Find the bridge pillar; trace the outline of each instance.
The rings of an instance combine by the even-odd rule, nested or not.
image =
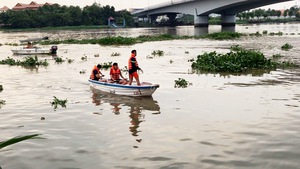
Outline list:
[[[169,22],[172,23],[174,23],[176,20],[177,14],[167,14],[168,19],[169,17]]]
[[[197,27],[208,27],[209,25],[209,17],[207,16],[203,16],[199,15],[201,16],[195,15],[194,18],[194,26]]]
[[[149,23],[151,24],[155,24],[157,19],[157,16],[150,16],[149,19]]]
[[[234,14],[230,15],[222,15],[221,20],[222,22],[222,26],[235,26],[236,24],[236,15]]]

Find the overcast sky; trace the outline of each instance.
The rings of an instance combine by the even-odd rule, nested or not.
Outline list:
[[[172,0],[83,0],[79,1],[75,0],[34,0],[38,3],[46,3],[44,2],[57,3],[63,5],[72,5],[84,7],[84,6],[93,4],[95,2],[99,3],[102,5],[108,5],[115,6],[116,9],[140,8],[141,8],[149,6],[165,2],[169,2]],[[22,3],[29,3],[33,0],[0,0],[0,7],[7,6],[11,8],[16,4],[19,2]],[[279,9],[288,8],[296,4],[300,5],[300,0],[294,0],[294,1],[276,4],[277,5],[271,5],[270,8]]]

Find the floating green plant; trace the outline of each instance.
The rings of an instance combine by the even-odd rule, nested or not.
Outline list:
[[[279,54],[276,54],[272,55],[272,58],[275,59],[279,59],[285,57],[283,55]]]
[[[189,54],[189,51],[185,51],[185,54]]]
[[[117,52],[113,52],[111,55],[112,57],[121,56],[121,54]]]
[[[153,51],[151,55],[154,56],[164,56],[164,51],[160,50],[156,50],[154,51]]]
[[[208,34],[201,37],[215,40],[231,40],[240,38],[243,34],[235,32],[228,32],[224,31],[226,32],[219,32]]]
[[[87,56],[84,56],[82,57],[81,58],[82,61],[87,61]]]
[[[285,44],[280,48],[283,50],[287,51],[293,48],[294,47],[290,44],[287,43]]]
[[[190,83],[186,80],[182,78],[177,79],[179,80],[175,80],[175,86],[173,87],[178,88],[187,88],[189,84]]]
[[[0,100],[0,108],[1,110],[2,106],[6,104],[6,101],[4,100]]]
[[[52,103],[51,101],[51,105],[54,106],[54,109],[57,109],[59,105],[60,106],[64,108],[66,108],[67,99],[65,100],[61,100],[54,96],[53,95],[54,98]]]
[[[3,87],[4,86],[0,85],[0,92],[3,91]]]
[[[112,66],[112,62],[106,62],[101,64],[102,68],[101,69],[107,70],[111,68]]]
[[[230,50],[233,51],[240,51],[244,49],[245,48],[243,48],[239,45],[234,45],[230,47]]]
[[[75,61],[73,59],[69,59],[67,60],[69,64],[73,63]]]
[[[62,57],[55,57],[54,59],[56,63],[61,63],[65,61],[65,59],[64,61]]]
[[[244,72],[252,70],[272,70],[278,68],[297,68],[300,66],[291,62],[277,62],[266,58],[263,53],[253,50],[243,50],[235,52],[231,51],[231,52],[224,54],[219,54],[215,52],[205,53],[198,56],[196,60],[192,64],[192,68],[196,70],[212,72],[218,72],[239,73]]]
[[[16,60],[12,58],[9,57],[5,59],[0,61],[0,64],[14,66],[32,67],[39,66],[48,66],[48,64],[47,60],[41,61],[38,60],[37,56],[33,57],[27,57],[23,60],[22,61],[18,60]]]

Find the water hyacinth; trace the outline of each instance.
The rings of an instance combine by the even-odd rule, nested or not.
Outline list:
[[[16,60],[12,58],[9,57],[5,59],[0,61],[0,64],[4,65],[17,66],[29,67],[44,66],[48,66],[48,64],[47,60],[39,61],[37,56],[33,57],[27,57],[23,60],[22,61],[18,60]]]
[[[257,69],[264,70],[271,70],[279,68],[294,68],[300,66],[290,62],[277,62],[266,58],[263,53],[253,50],[244,50],[244,49],[236,52],[232,51],[228,53],[224,54],[220,54],[215,52],[205,53],[198,56],[196,60],[192,64],[192,68],[196,70],[212,72],[218,72],[239,73]]]

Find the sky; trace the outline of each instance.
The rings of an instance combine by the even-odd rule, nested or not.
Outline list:
[[[135,8],[139,8],[148,7],[148,5],[154,5],[159,4],[165,2],[169,2],[172,0],[83,0],[79,1],[75,0],[33,0],[38,3],[46,3],[44,2],[57,3],[63,5],[71,5],[83,7],[87,5],[90,5],[94,3],[94,2],[99,3],[102,5],[109,5],[114,6],[117,10],[122,9]],[[280,9],[290,8],[292,6],[296,4],[300,5],[300,0],[293,0],[295,1],[281,3],[265,7],[265,8]],[[16,4],[19,2],[22,3],[30,3],[32,0],[0,0],[0,8],[4,6],[9,6],[7,7],[11,8]]]

